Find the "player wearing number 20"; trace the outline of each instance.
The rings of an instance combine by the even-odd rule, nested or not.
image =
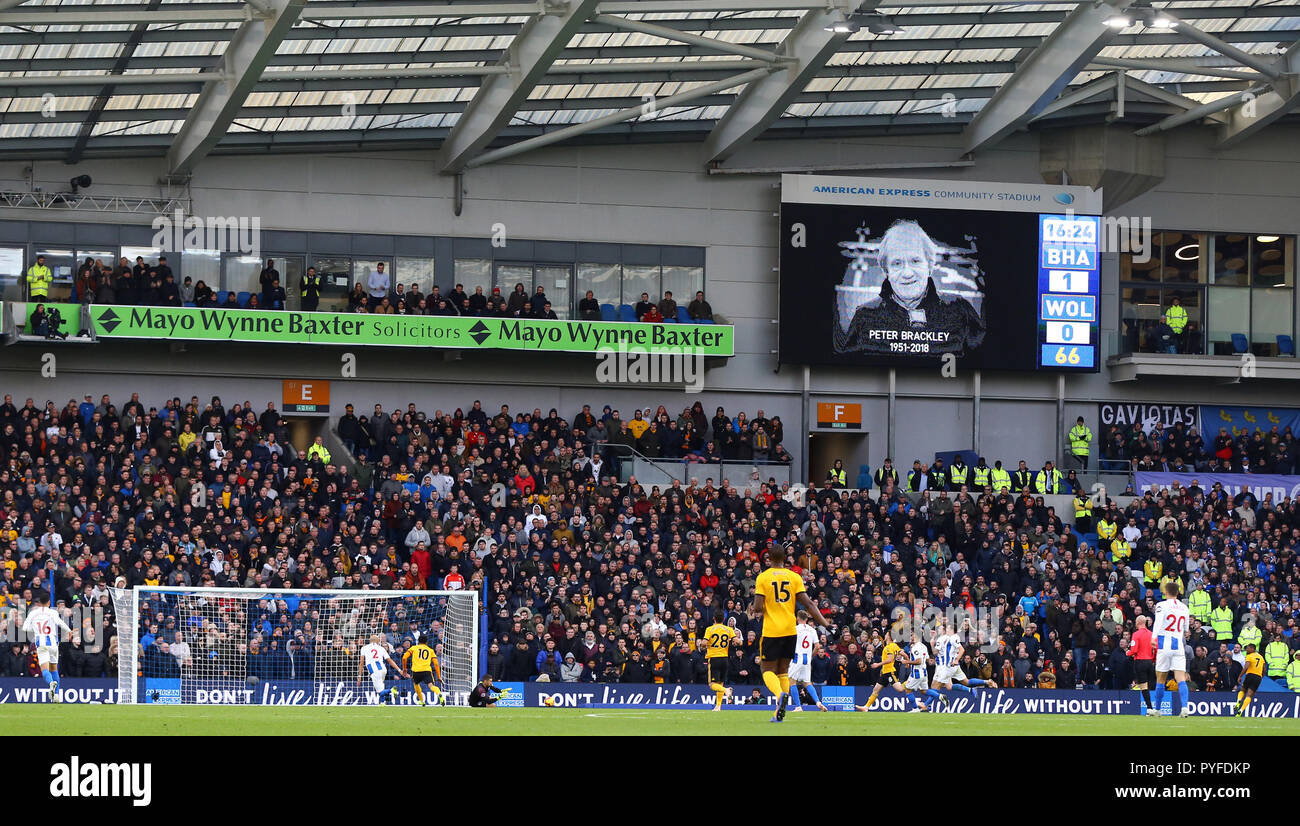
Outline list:
[[[819,625],[829,629],[830,625],[808,596],[801,576],[785,567],[787,550],[778,546],[767,552],[771,566],[760,574],[756,581],[754,601],[750,611],[752,617],[762,617],[762,636],[760,644],[760,664],[764,684],[778,700],[778,709],[770,722],[784,721],[790,685],[788,670],[796,650],[796,630],[795,613],[796,605],[807,610],[811,618]]]
[[[1156,635],[1156,683],[1154,692],[1154,707],[1159,710],[1165,691],[1165,684],[1171,672],[1177,682],[1181,717],[1189,717],[1185,638],[1190,622],[1190,613],[1188,607],[1177,599],[1178,583],[1166,583],[1164,587],[1166,598],[1156,606],[1155,617]]]

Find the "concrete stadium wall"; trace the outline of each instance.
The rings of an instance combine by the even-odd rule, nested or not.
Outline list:
[[[460,361],[445,361],[441,353],[358,351],[358,378],[334,389],[334,403],[406,405],[453,408],[480,397],[490,409],[508,400],[514,410],[557,407],[567,417],[583,403],[617,405],[626,418],[636,406],[664,404],[675,413],[699,397],[711,415],[714,407],[782,415],[791,452],[801,454],[803,369],[776,365],[776,216],[779,198],[777,175],[706,175],[698,144],[555,147],[468,172],[463,214],[453,216],[452,179],[435,174],[428,153],[210,157],[197,168],[192,187],[195,215],[259,215],[264,229],[342,231],[487,238],[499,222],[511,238],[706,246],[706,289],[716,310],[736,323],[736,358],[707,374],[705,392],[698,397],[669,389],[596,386],[590,358],[470,354]],[[178,354],[147,342],[96,348],[58,348],[58,378],[45,380],[39,373],[41,349],[22,344],[0,352],[0,376],[6,393],[65,401],[84,392],[140,393],[150,404],[170,395],[278,400],[280,378],[339,378],[340,348],[193,346]],[[1184,128],[1169,134],[1165,182],[1119,209],[1121,215],[1151,215],[1156,228],[1300,233],[1300,164],[1295,153],[1300,128],[1269,129],[1228,152],[1215,151],[1211,129]],[[1055,375],[984,372],[979,451],[1010,462],[1023,457],[1034,467],[1057,450]],[[905,370],[898,373],[895,447],[899,462],[973,444],[972,376],[943,379],[935,371]],[[1066,418],[1094,421],[1097,400],[1141,400],[1193,403],[1284,404],[1297,393],[1278,381],[1222,386],[1207,381],[1174,379],[1112,385],[1104,369],[1100,374],[1066,377]],[[734,163],[754,167],[952,160],[960,155],[956,136],[909,136],[890,138],[758,142]],[[886,455],[887,371],[812,368],[808,377],[812,400],[863,401],[873,467]],[[978,155],[975,167],[899,172],[910,177],[1039,183],[1037,135],[1021,133]],[[94,176],[96,193],[154,195],[163,169],[159,159],[87,160],[74,169]],[[104,213],[60,214],[0,208],[0,220],[147,222],[140,217]],[[1103,330],[1113,337],[1118,316],[1117,261],[1103,257]],[[69,166],[37,163],[36,182],[52,192],[67,184]],[[0,162],[0,188],[21,190],[23,162]]]

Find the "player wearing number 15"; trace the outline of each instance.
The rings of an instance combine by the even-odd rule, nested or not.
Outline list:
[[[1155,616],[1156,654],[1156,683],[1154,693],[1154,707],[1160,710],[1167,681],[1171,671],[1177,683],[1182,717],[1190,716],[1186,667],[1186,645],[1185,638],[1190,622],[1190,613],[1186,605],[1177,599],[1178,585],[1168,582],[1163,588],[1167,598],[1156,606]]]
[[[767,552],[771,566],[760,574],[756,581],[754,600],[750,612],[752,618],[762,617],[762,635],[760,643],[760,665],[764,684],[778,700],[778,708],[771,721],[780,722],[784,720],[789,689],[789,665],[795,654],[796,644],[795,607],[803,607],[817,624],[829,630],[831,626],[808,596],[801,576],[786,568],[787,549],[777,546]]]
[[[720,609],[715,611],[713,624],[706,629],[704,637],[707,642],[706,659],[709,685],[714,690],[716,699],[714,711],[719,711],[725,696],[730,695],[730,690],[725,685],[728,676],[729,648],[737,636],[735,629],[724,623],[724,612]]]

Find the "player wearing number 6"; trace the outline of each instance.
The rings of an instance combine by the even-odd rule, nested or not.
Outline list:
[[[762,635],[760,643],[760,664],[764,684],[778,700],[778,709],[770,722],[780,722],[784,720],[789,689],[788,669],[796,649],[796,631],[795,612],[796,606],[805,608],[817,624],[829,630],[831,626],[808,596],[801,576],[785,567],[787,552],[784,547],[775,547],[767,552],[771,566],[760,574],[756,582],[754,600],[750,610],[751,617],[762,617]]]
[[[38,592],[33,599],[35,606],[26,616],[22,628],[36,648],[38,661],[42,676],[49,687],[49,697],[51,702],[59,703],[59,675],[58,670],[59,648],[59,629],[71,635],[71,629],[53,609],[49,608],[49,597],[43,592]]]
[[[820,644],[817,630],[809,624],[807,611],[801,610],[797,612],[798,624],[796,630],[796,649],[793,663],[789,671],[790,699],[794,706],[793,711],[802,711],[800,688],[805,689],[815,702],[818,709],[824,712],[828,710],[820,699],[811,680],[811,663]]]
[[[1156,606],[1155,616],[1156,638],[1156,683],[1154,691],[1154,708],[1160,709],[1165,690],[1165,685],[1171,671],[1177,682],[1181,717],[1189,717],[1185,638],[1190,622],[1190,613],[1188,607],[1177,599],[1178,583],[1165,583],[1164,592],[1167,598]]]

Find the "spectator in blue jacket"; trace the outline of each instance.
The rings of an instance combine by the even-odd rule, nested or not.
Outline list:
[[[563,665],[563,659],[561,653],[557,650],[554,639],[547,639],[544,648],[537,653],[535,666],[538,680],[541,681],[542,676],[546,675],[548,681],[557,682],[561,680],[561,669]]]
[[[857,488],[864,490],[870,490],[872,486],[872,476],[868,464],[861,464],[856,483]]]

